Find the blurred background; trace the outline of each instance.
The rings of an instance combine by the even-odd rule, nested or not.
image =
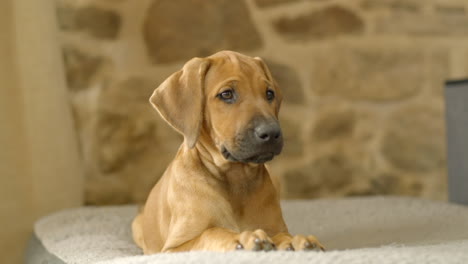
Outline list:
[[[468,2],[464,0],[239,0],[54,0],[35,1],[7,0],[0,3],[0,141],[1,145],[0,176],[1,255],[9,264],[18,262],[34,221],[39,217],[59,209],[83,205],[106,205],[144,202],[148,193],[174,156],[183,139],[163,121],[148,103],[149,96],[162,81],[191,58],[207,56],[225,48],[264,58],[285,95],[280,120],[285,137],[284,152],[271,163],[273,173],[281,179],[283,199],[335,197],[371,195],[407,195],[445,201],[447,193],[443,81],[468,77]]]
[[[273,172],[283,180],[283,198],[307,198],[386,194],[398,194],[444,199],[446,195],[445,149],[443,99],[443,84],[446,79],[466,76],[468,69],[468,28],[467,1],[369,0],[356,1],[268,0],[244,1],[215,0],[103,1],[77,1],[63,0],[57,2],[57,14],[69,96],[85,172],[85,203],[90,204],[106,204],[142,202],[175,153],[182,138],[168,126],[148,104],[148,97],[163,80],[194,56],[207,56],[225,48],[265,59],[285,93],[281,122],[286,139],[284,153],[272,163]]]

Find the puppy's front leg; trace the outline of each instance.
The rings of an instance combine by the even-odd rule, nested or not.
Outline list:
[[[323,245],[317,240],[317,238],[311,235],[307,236],[303,235],[297,235],[293,236],[288,233],[279,233],[273,237],[273,242],[277,245],[279,250],[286,250],[290,251],[299,250],[306,250],[304,251],[313,250],[319,250],[324,251],[325,249]]]
[[[228,251],[237,250],[268,251],[276,249],[276,247],[272,240],[263,230],[259,229],[252,231],[246,231],[239,233],[223,228],[215,227],[206,230],[200,235],[194,239],[183,244],[177,247],[169,248],[162,251],[167,252],[173,252],[197,250],[206,251]]]

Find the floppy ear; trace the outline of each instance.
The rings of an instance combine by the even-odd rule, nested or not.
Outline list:
[[[271,73],[265,62],[259,57],[254,57],[254,59],[259,66],[260,66],[268,80],[277,88],[276,90],[276,94],[278,98],[280,104],[281,104],[282,98],[282,93],[280,88],[274,78],[273,78]]]
[[[200,134],[203,119],[204,103],[204,93],[203,89],[205,76],[210,64],[208,59],[194,58],[185,64],[181,70],[173,74],[168,78],[155,90],[150,98],[150,102],[163,118],[167,122],[176,130],[184,135],[184,143],[190,148],[194,147]]]
[[[254,57],[254,59],[256,62],[261,68],[265,74],[268,80],[270,81],[274,81],[270,72],[269,69],[264,61],[259,57]]]

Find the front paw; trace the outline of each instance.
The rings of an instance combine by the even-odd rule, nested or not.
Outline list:
[[[240,234],[238,239],[236,242],[235,250],[241,250],[262,251],[260,250],[267,251],[276,250],[276,246],[271,239],[262,229],[258,229],[254,231],[245,231]]]
[[[324,247],[315,237],[311,235],[307,236],[301,235],[297,235],[292,237],[291,237],[282,241],[278,245],[278,249],[282,250],[291,251],[299,250],[308,251],[314,250],[317,251],[325,251]]]

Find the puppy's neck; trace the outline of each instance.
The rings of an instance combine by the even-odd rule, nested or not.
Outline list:
[[[257,185],[256,183],[262,181],[266,170],[264,164],[233,162],[226,160],[217,148],[212,140],[202,137],[200,137],[195,147],[189,150],[192,154],[198,156],[201,164],[215,178],[224,182],[232,192],[245,192]]]

